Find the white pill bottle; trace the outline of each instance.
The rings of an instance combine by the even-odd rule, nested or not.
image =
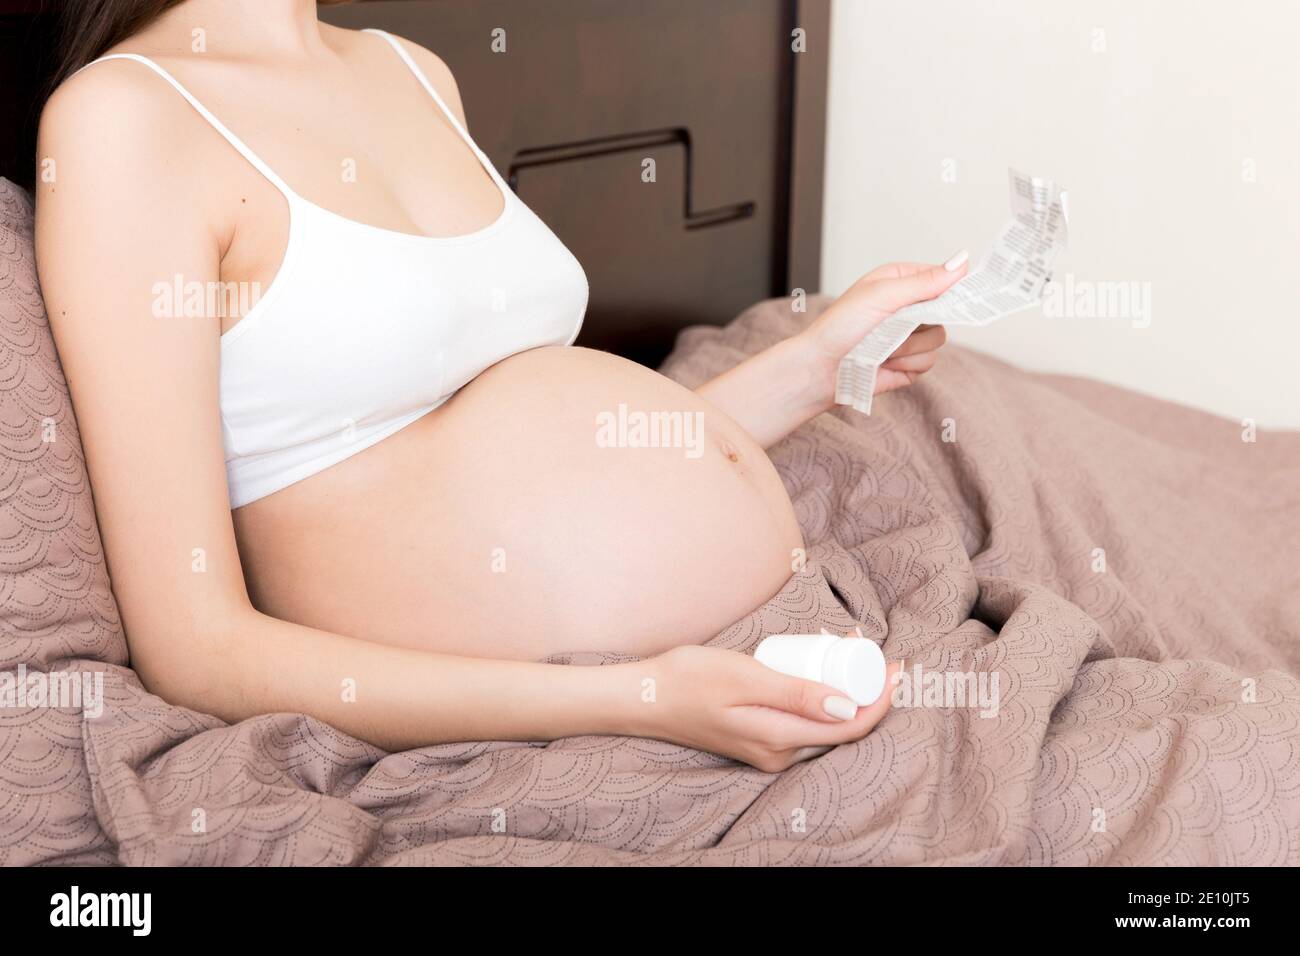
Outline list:
[[[842,637],[826,632],[816,635],[772,635],[762,640],[754,655],[755,659],[767,666],[787,675],[820,682],[837,689],[859,706],[867,706],[879,699],[886,686],[886,663],[882,652],[875,642],[861,637]]]

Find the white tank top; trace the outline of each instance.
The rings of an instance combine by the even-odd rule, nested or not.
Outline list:
[[[273,280],[249,311],[220,340],[220,409],[231,508],[240,507],[315,474],[367,448],[440,406],[488,367],[513,354],[541,346],[571,344],[579,332],[589,295],[585,274],[574,256],[510,189],[401,44],[384,31],[370,30],[388,40],[500,188],[505,206],[496,221],[473,233],[448,238],[407,234],[347,219],[301,197],[164,69],[140,54],[113,54],[96,61],[130,58],[147,66],[172,85],[226,140],[285,196],[289,211],[289,236],[282,263]]]

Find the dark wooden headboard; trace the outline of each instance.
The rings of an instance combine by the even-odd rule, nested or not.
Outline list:
[[[426,46],[442,57],[457,76],[472,134],[519,194],[574,252],[588,273],[592,296],[581,342],[654,364],[666,354],[677,331],[690,324],[724,322],[758,299],[818,288],[830,0],[370,0],[321,10],[324,20],[346,27],[380,27]],[[0,89],[10,89],[0,119],[10,131],[31,91],[38,58],[28,36],[30,15],[0,17]],[[0,155],[0,174],[30,185],[33,145],[28,137]]]

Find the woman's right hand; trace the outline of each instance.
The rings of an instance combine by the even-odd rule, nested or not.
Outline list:
[[[638,735],[663,739],[738,759],[766,772],[779,772],[796,763],[825,752],[836,745],[857,740],[869,733],[887,712],[900,662],[889,664],[885,692],[869,707],[857,707],[839,691],[822,683],[788,676],[763,665],[747,654],[716,648],[690,645],[675,648],[644,663],[650,665],[654,684],[653,700],[646,700],[639,709],[646,725],[635,729]]]

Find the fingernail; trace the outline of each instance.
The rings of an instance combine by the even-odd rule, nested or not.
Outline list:
[[[830,716],[840,720],[851,720],[856,716],[857,706],[852,700],[838,696],[830,696],[824,699],[823,705],[825,712]]]
[[[949,272],[955,271],[961,267],[969,258],[969,251],[964,249],[953,256],[944,263],[944,269]]]

